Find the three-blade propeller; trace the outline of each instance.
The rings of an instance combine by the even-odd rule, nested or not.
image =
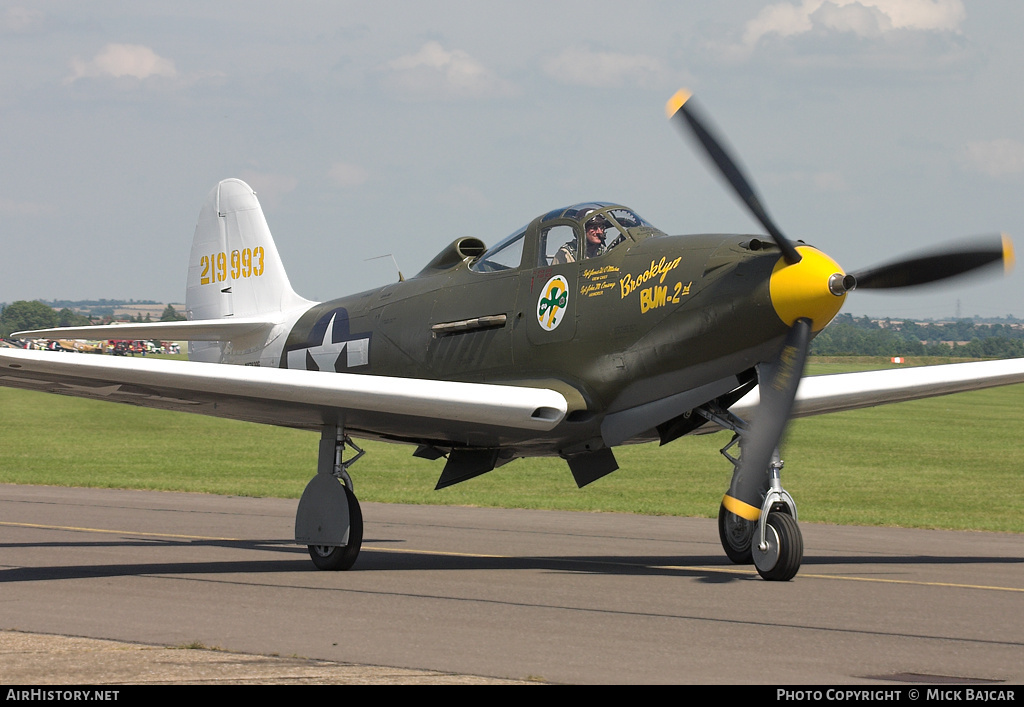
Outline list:
[[[768,364],[765,379],[759,381],[761,401],[753,424],[743,437],[741,458],[728,497],[752,507],[753,520],[764,482],[765,474],[786,427],[810,345],[812,322],[806,318],[796,318],[775,360]],[[1008,270],[1013,262],[1012,243],[1007,236],[1000,234],[969,240],[879,266],[836,276],[829,286],[833,294],[838,296],[856,288],[869,289],[912,287],[954,277],[1001,262]],[[802,256],[769,216],[751,182],[697,107],[688,91],[680,90],[667,102],[666,109],[669,118],[693,137],[737,196],[777,244],[786,263],[793,266],[801,261]],[[825,323],[815,322],[813,330],[821,329]]]

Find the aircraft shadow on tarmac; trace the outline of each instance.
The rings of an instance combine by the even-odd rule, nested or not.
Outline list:
[[[145,550],[150,562],[19,567],[0,570],[0,583],[164,574],[207,575],[225,574],[316,573],[308,562],[306,548],[285,540],[180,540],[162,538],[95,541],[75,543],[0,543],[0,550],[69,550],[104,547]],[[724,583],[757,578],[753,567],[732,564],[720,556],[636,555],[591,556],[587,555],[498,557],[488,556],[455,556],[441,553],[409,551],[393,552],[364,547],[352,572],[484,570],[543,570],[576,574],[583,573],[611,575],[659,575],[688,577],[709,583]],[[935,555],[805,556],[802,564],[827,566],[884,565],[1018,564],[1024,563],[1024,557],[934,556]],[[294,559],[215,560],[187,562],[156,560],[162,548],[197,548],[216,547],[294,555]],[[387,539],[367,542],[388,543]]]

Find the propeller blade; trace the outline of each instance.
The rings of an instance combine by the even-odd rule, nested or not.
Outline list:
[[[667,103],[666,112],[670,120],[675,120],[682,128],[688,128],[737,195],[753,215],[761,224],[779,247],[787,263],[794,264],[801,260],[801,256],[790,241],[781,232],[767,213],[751,183],[727,150],[723,141],[714,135],[706,118],[702,118],[691,100],[691,94],[685,90],[679,90]]]
[[[800,318],[792,326],[777,357],[771,366],[765,380],[760,381],[760,401],[754,420],[741,442],[741,456],[728,493],[724,502],[728,510],[749,520],[756,520],[760,510],[760,502],[768,480],[767,471],[773,455],[779,445],[788,421],[809,350],[812,324],[808,318]]]
[[[862,289],[876,289],[910,287],[921,285],[964,274],[983,267],[1002,262],[1007,271],[1012,267],[1014,259],[1012,242],[1006,234],[997,234],[962,242],[939,250],[880,266],[852,273],[856,281],[856,287]]]

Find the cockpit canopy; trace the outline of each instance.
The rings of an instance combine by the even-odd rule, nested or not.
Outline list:
[[[589,202],[555,209],[539,217],[490,248],[469,267],[475,272],[492,272],[527,267],[531,268],[562,264],[584,259],[601,257],[613,249],[631,241],[635,242],[661,232],[629,208],[619,205],[601,202]],[[524,263],[524,253],[531,253],[531,262]]]
[[[612,204],[600,202],[589,202],[553,210],[540,217],[541,224],[561,218],[577,219],[582,220],[599,214],[612,217],[623,227],[630,228],[644,226],[650,228],[655,228],[629,208]]]

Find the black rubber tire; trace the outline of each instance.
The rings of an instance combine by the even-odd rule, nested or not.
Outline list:
[[[360,505],[354,494],[347,487],[343,487],[347,496],[350,524],[349,543],[344,546],[323,546],[311,545],[307,546],[311,558],[315,566],[320,570],[333,571],[348,570],[353,566],[360,552],[363,535],[363,522]]]
[[[758,572],[762,578],[768,581],[789,581],[796,575],[801,565],[803,554],[803,539],[797,521],[787,513],[773,512],[768,515],[767,523],[777,534],[779,546],[779,556],[775,566],[769,570],[763,571],[758,567]]]
[[[757,529],[757,521],[749,521],[734,514],[721,504],[718,519],[718,527],[721,544],[728,558],[735,564],[748,565],[753,563],[751,548],[751,543]]]

